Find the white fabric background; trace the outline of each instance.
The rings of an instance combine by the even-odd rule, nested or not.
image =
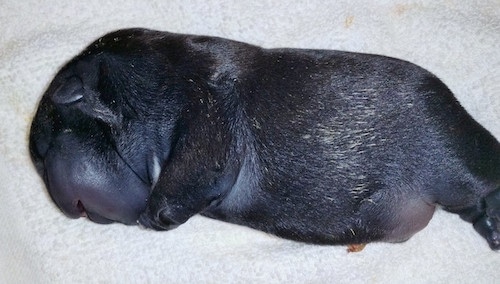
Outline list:
[[[307,245],[281,239],[253,230],[196,216],[177,229],[169,232],[158,233],[120,225],[97,225],[83,219],[71,220],[63,216],[51,202],[32,166],[27,152],[27,132],[37,103],[52,77],[61,66],[85,46],[104,33],[120,28],[138,26],[176,32],[222,36],[268,47],[328,48],[384,54],[412,61],[434,72],[450,87],[467,110],[498,138],[500,134],[500,0],[434,0],[364,1],[360,0],[328,1],[201,1],[191,0],[159,1],[38,1],[2,0],[0,7],[0,283],[322,283],[498,283],[500,276],[500,254],[491,251],[484,240],[476,234],[471,225],[461,221],[457,216],[438,211],[428,227],[403,244],[370,244],[361,253],[347,254],[345,247]]]

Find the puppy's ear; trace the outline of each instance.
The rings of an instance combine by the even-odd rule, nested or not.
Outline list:
[[[65,105],[77,102],[83,99],[84,91],[82,79],[76,76],[71,76],[73,77],[68,78],[50,95],[52,100],[56,104]]]
[[[89,116],[100,120],[108,124],[117,125],[121,123],[121,115],[118,109],[113,109],[109,103],[110,97],[117,94],[108,94],[111,90],[103,90],[99,87],[102,68],[101,64],[94,62],[85,62],[75,62],[73,66],[59,75],[55,82],[55,86],[52,92],[49,91],[49,96],[53,103],[62,107],[78,109],[85,114]]]

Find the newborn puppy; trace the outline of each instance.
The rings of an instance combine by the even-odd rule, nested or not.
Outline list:
[[[93,43],[59,72],[42,98],[31,128],[30,148],[33,161],[55,203],[70,218],[85,216],[97,223],[122,222],[159,230],[173,229],[196,214],[247,226],[286,238],[310,243],[360,245],[374,241],[403,242],[426,226],[438,205],[470,222],[495,251],[500,248],[500,146],[493,136],[469,116],[442,82],[426,70],[407,62],[382,56],[326,50],[266,49],[221,38],[177,34],[141,29],[128,29],[107,34]]]

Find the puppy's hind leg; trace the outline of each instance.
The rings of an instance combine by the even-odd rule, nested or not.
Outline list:
[[[500,188],[495,189],[483,197],[477,196],[476,195],[474,203],[465,202],[473,200],[469,194],[468,198],[464,198],[464,203],[462,204],[468,203],[468,205],[458,207],[456,203],[450,206],[450,204],[446,202],[442,202],[438,201],[443,207],[447,211],[458,214],[462,219],[473,224],[473,226],[478,233],[484,238],[485,238],[492,250],[500,250]]]
[[[463,219],[473,224],[475,229],[488,243],[491,249],[500,251],[500,144],[489,132],[473,121],[466,123],[467,119],[463,118],[452,133],[448,146],[453,156],[442,160],[446,163],[434,167],[444,169],[444,175],[434,181],[438,182],[434,184],[433,199],[446,210],[458,214]]]
[[[482,214],[477,214],[477,210],[474,215],[479,215],[473,220],[473,225],[475,229],[480,235],[486,239],[491,249],[496,250],[500,250],[500,189],[497,189],[486,196],[483,200],[480,206]],[[464,217],[470,217],[470,211],[469,214],[464,215]]]

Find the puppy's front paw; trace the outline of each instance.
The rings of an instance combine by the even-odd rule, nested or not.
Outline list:
[[[151,214],[149,209],[141,214],[137,222],[142,227],[148,229],[152,229],[160,231],[174,229],[180,225],[180,223],[176,222],[169,217],[168,210],[166,209],[154,214]]]
[[[137,221],[140,226],[147,229],[151,229],[161,231],[174,229],[189,219],[193,215],[186,206],[174,201],[173,198],[168,198],[158,193],[153,193],[150,197],[149,201],[144,212],[141,213]]]

